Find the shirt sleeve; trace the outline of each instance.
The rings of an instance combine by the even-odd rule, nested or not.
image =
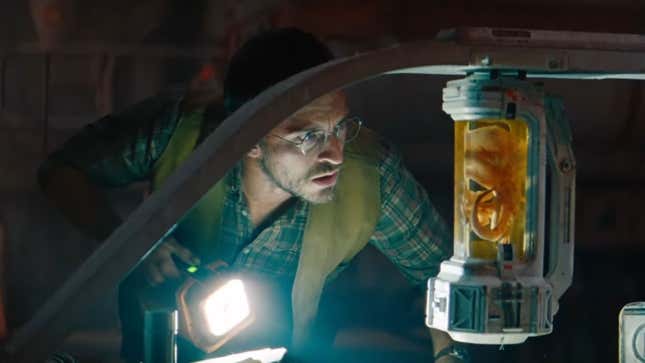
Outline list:
[[[61,166],[71,166],[85,173],[97,185],[109,187],[117,187],[148,179],[157,160],[165,148],[178,122],[181,98],[177,96],[163,95],[149,98],[131,107],[120,113],[106,116],[84,127],[81,131],[65,142],[61,148],[52,153],[39,169],[38,177],[41,184],[46,182],[49,171]]]
[[[425,283],[428,278],[437,275],[441,261],[449,258],[452,252],[452,239],[446,222],[431,203],[425,190],[414,178],[410,172],[404,167],[399,154],[390,145],[386,145],[386,154],[379,168],[381,179],[381,198],[382,214],[370,242],[395,264],[408,280],[416,285]]]

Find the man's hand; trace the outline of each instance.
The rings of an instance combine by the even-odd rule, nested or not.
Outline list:
[[[466,349],[453,341],[447,333],[436,329],[429,329],[432,338],[436,363],[470,363],[470,358]]]
[[[170,237],[154,250],[142,263],[143,271],[146,278],[149,283],[154,286],[162,283],[169,279],[175,279],[181,277],[181,272],[172,259],[173,255],[188,264],[197,265],[200,263],[199,259],[192,254],[190,250],[180,245],[174,238]]]
[[[470,355],[468,351],[464,346],[460,345],[453,345],[446,346],[441,352],[435,353],[435,363],[471,363]]]

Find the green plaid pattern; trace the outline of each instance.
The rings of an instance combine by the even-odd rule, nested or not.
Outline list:
[[[381,187],[382,214],[370,242],[396,265],[409,281],[415,284],[425,283],[428,277],[436,275],[441,261],[450,257],[451,247],[451,240],[447,225],[431,203],[425,191],[402,164],[401,159],[391,146],[385,145],[387,152],[379,167]],[[292,280],[296,272],[301,243],[308,215],[309,203],[295,199],[262,225],[254,229],[250,221],[245,199],[239,189],[240,181],[240,166],[232,170],[229,182],[229,190],[223,215],[222,240],[225,252],[220,255],[226,262],[238,269],[264,273]],[[342,265],[331,276],[336,277],[346,266]]]
[[[81,131],[50,157],[41,168],[41,175],[56,164],[71,165],[86,172],[97,184],[108,186],[123,186],[131,183],[150,179],[155,162],[159,159],[177,124],[181,99],[176,97],[163,96],[149,99],[117,115],[105,117]],[[437,274],[440,262],[451,255],[451,236],[445,222],[431,203],[426,192],[403,165],[399,154],[390,146],[385,144],[385,154],[379,165],[382,209],[381,216],[370,242],[394,263],[413,284],[425,283],[426,279]],[[295,199],[275,212],[263,225],[254,228],[250,221],[247,205],[240,189],[240,165],[229,171],[229,189],[224,208],[218,257],[237,269],[263,273],[291,280],[296,273],[301,243],[307,219],[309,203]],[[216,120],[205,116],[205,133],[215,128],[221,119],[221,115]],[[341,265],[332,276],[336,276],[347,266]]]

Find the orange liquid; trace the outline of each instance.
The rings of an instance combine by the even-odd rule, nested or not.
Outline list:
[[[521,260],[527,260],[527,249],[525,241],[526,191],[528,134],[527,124],[520,120],[494,120],[488,119],[468,122],[455,122],[455,206],[454,210],[455,224],[455,256],[489,260],[496,260],[498,243],[512,244],[517,257]]]

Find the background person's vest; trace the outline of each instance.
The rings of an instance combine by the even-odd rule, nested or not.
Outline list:
[[[380,180],[378,165],[383,150],[377,136],[368,129],[362,129],[358,138],[347,145],[345,149],[344,166],[340,174],[334,200],[328,203],[311,205],[304,233],[298,266],[292,290],[293,328],[294,344],[298,345],[304,338],[311,323],[317,314],[318,304],[326,279],[341,263],[350,261],[369,242],[380,216]],[[217,240],[227,188],[226,178],[222,178],[179,222],[174,234],[178,240],[206,260],[216,258]],[[182,115],[177,127],[166,148],[156,164],[153,179],[153,189],[161,184],[190,154],[196,146],[202,127],[203,113],[198,111]]]

